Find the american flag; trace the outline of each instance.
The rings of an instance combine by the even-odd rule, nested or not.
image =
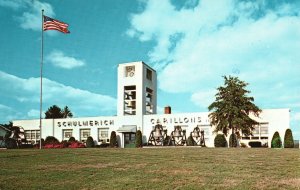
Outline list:
[[[68,29],[69,24],[68,26],[68,24],[57,20],[49,17],[48,16],[44,16],[43,29],[44,31],[49,30],[57,30],[64,33],[70,33],[70,31]]]

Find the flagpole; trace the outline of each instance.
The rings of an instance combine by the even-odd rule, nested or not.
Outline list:
[[[41,55],[40,72],[40,127],[39,125],[40,129],[40,149],[42,149],[42,140],[41,142],[42,136],[42,91],[43,93],[42,89],[42,85],[43,71],[43,53],[44,49],[43,51],[44,41],[44,32],[43,28],[44,16],[44,10],[42,10],[42,31],[41,36],[42,34],[41,41]]]

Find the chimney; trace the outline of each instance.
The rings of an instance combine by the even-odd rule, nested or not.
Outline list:
[[[171,114],[171,107],[170,106],[166,106],[164,109],[164,114]]]

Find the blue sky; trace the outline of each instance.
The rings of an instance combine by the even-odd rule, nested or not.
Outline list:
[[[11,0],[0,0],[0,85],[0,123],[7,123],[9,120],[39,118],[39,91],[41,31],[41,9],[45,9],[45,15],[49,16],[68,23],[71,34],[66,35],[55,31],[46,31],[44,39],[44,95],[43,110],[54,104],[61,106],[68,105],[76,117],[110,115],[116,115],[117,73],[117,65],[124,62],[143,61],[155,68],[158,74],[158,104],[160,113],[164,105],[171,105],[173,112],[190,112],[207,111],[207,107],[214,99],[215,89],[223,83],[223,75],[233,75],[249,83],[248,87],[258,106],[263,109],[272,108],[291,108],[291,126],[295,139],[300,139],[300,26],[300,1],[278,1],[190,0],[154,0],[150,1],[140,0],[88,0],[53,0],[49,1]]]

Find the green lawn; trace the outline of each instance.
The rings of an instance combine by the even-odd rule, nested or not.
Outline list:
[[[33,149],[13,150],[0,150],[0,189],[97,189],[215,189],[300,189],[300,149],[275,149],[259,148],[255,149],[239,148],[235,149],[221,148],[162,148],[128,149],[102,149],[65,149],[37,150]]]

